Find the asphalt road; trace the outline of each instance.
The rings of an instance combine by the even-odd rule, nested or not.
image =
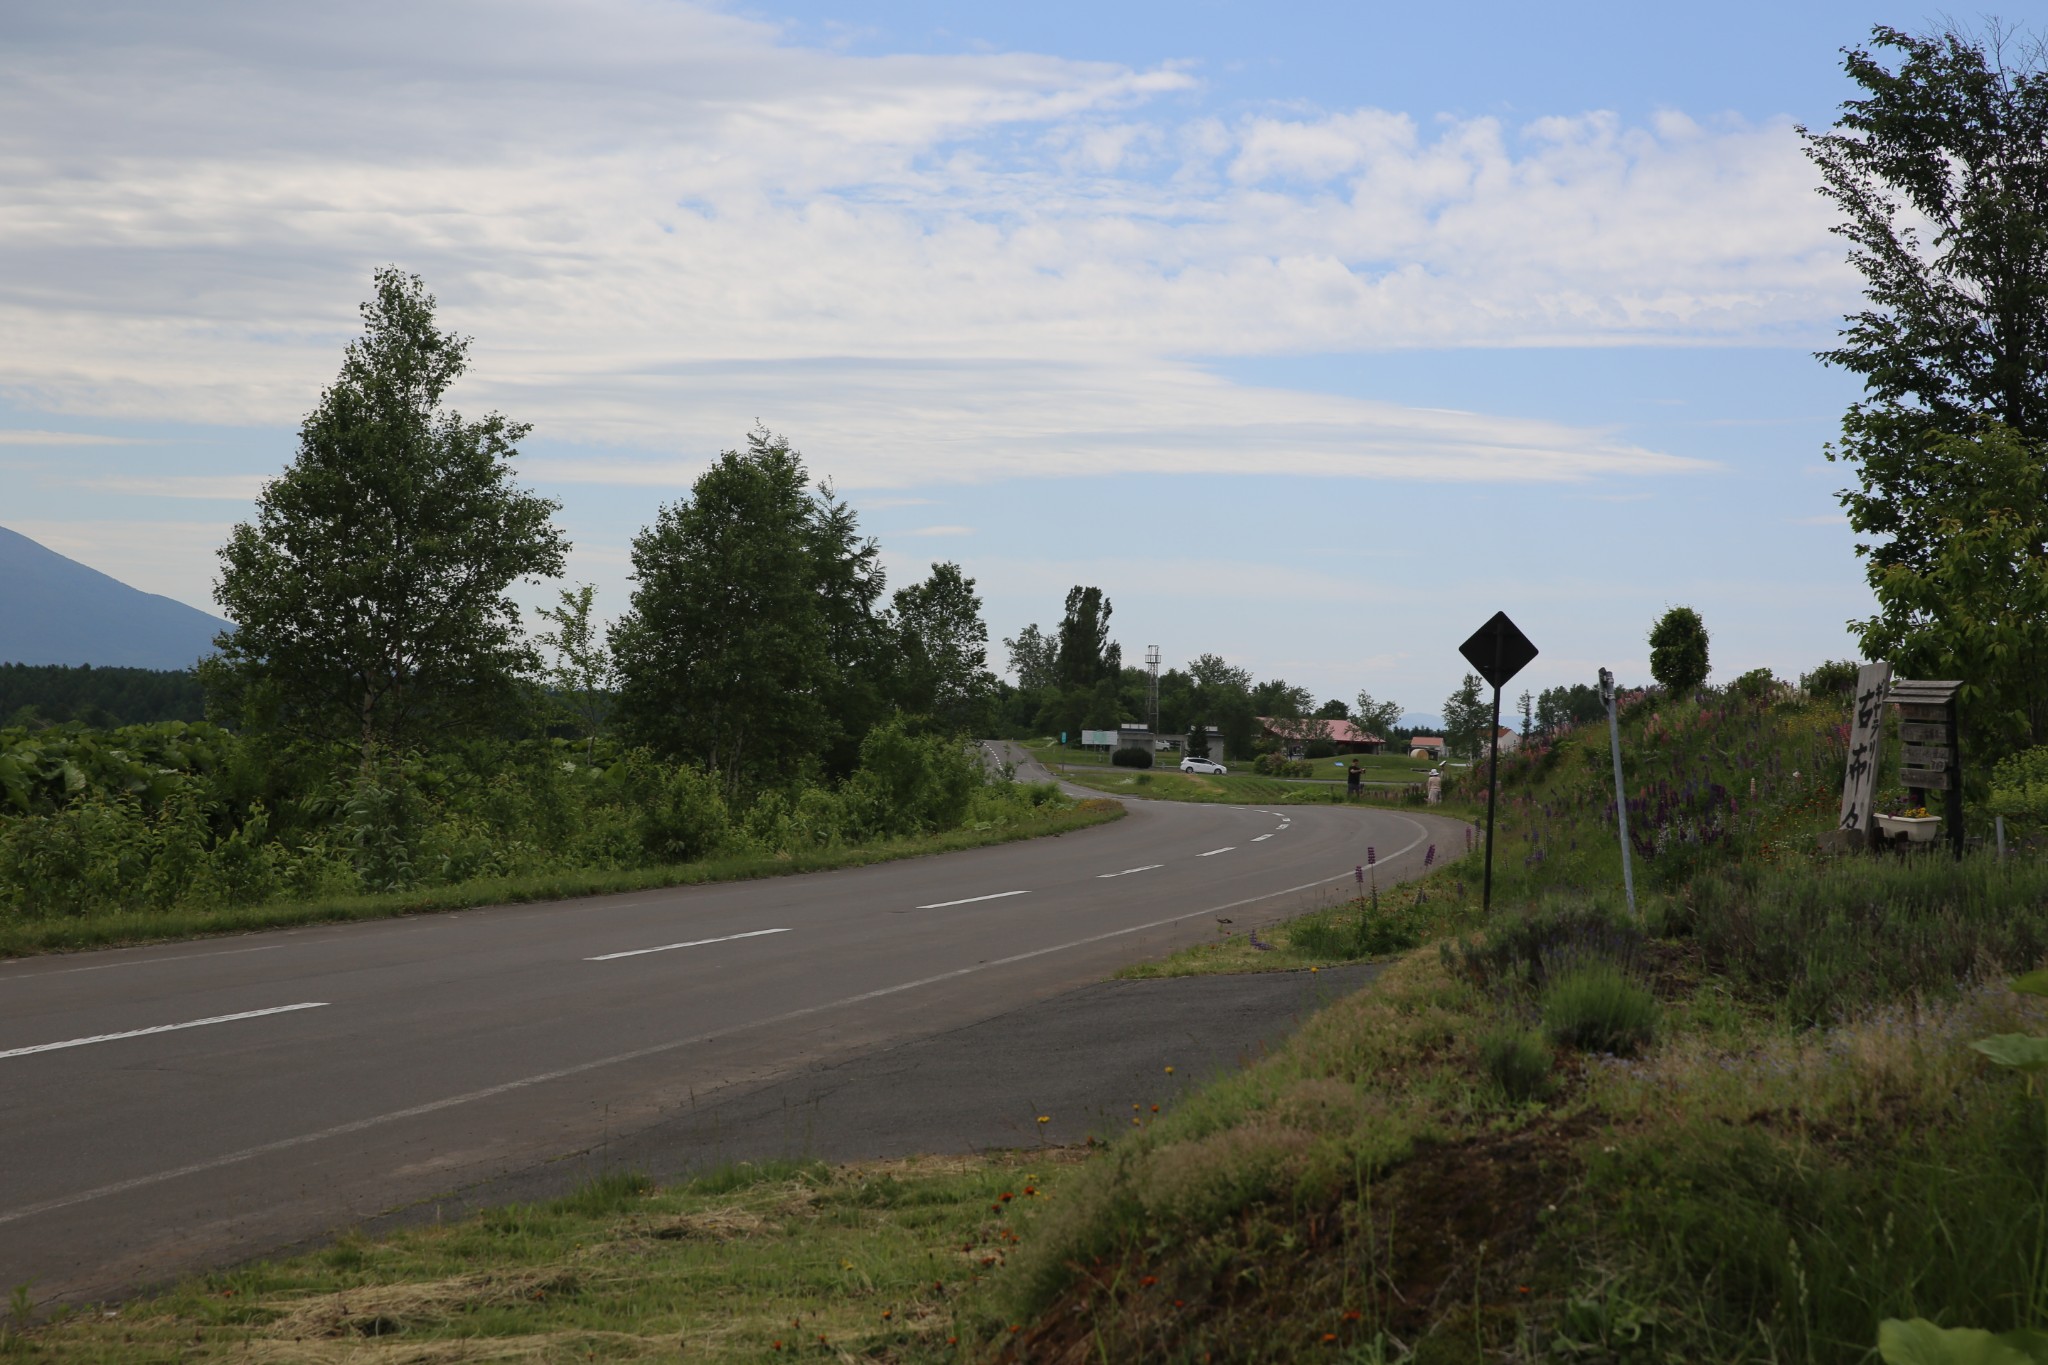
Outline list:
[[[0,1288],[33,1280],[36,1300],[96,1298],[299,1243],[403,1207],[644,1132],[807,1069],[962,1028],[1102,977],[1120,964],[1215,936],[1219,916],[1242,928],[1337,896],[1372,845],[1385,883],[1418,870],[1427,847],[1463,850],[1463,824],[1419,813],[1312,807],[1277,809],[1133,801],[1126,820],[1064,836],[847,871],[0,963]]]

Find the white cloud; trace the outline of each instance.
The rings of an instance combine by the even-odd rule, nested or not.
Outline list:
[[[241,475],[116,475],[91,477],[75,481],[78,486],[93,490],[135,495],[187,499],[254,501],[272,475],[245,474]]]
[[[392,260],[425,274],[448,323],[478,336],[464,404],[496,404],[564,441],[708,453],[754,421],[853,443],[834,463],[849,487],[1067,472],[1299,469],[1423,478],[1514,479],[1673,471],[1683,463],[1561,429],[1238,388],[1192,368],[1192,357],[1408,347],[1739,341],[1823,336],[1854,291],[1789,125],[1699,124],[1673,113],[1638,128],[1601,112],[1514,125],[1364,109],[1170,121],[1158,96],[1192,87],[1190,73],[1021,54],[862,57],[787,43],[776,27],[690,3],[451,0],[284,9],[239,1],[165,8],[79,4],[13,14],[0,53],[0,374],[16,403],[48,410],[236,424],[293,422],[332,374],[372,266]],[[560,476],[682,486],[695,465],[624,457]]]
[[[102,446],[135,444],[131,438],[76,432],[50,431],[27,429],[0,429],[0,445],[41,447]]]
[[[963,525],[933,525],[897,533],[909,537],[932,538],[944,538],[972,536],[974,528]]]

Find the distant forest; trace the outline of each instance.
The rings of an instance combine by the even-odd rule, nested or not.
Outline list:
[[[100,728],[165,721],[198,721],[204,718],[204,699],[200,682],[192,670],[155,670],[142,668],[9,664],[0,664],[0,723],[10,727],[30,727],[76,721]]]

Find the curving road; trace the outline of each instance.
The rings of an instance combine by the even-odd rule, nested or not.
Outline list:
[[[34,1280],[37,1300],[103,1298],[196,1269],[268,1252],[452,1189],[519,1171],[655,1123],[708,1095],[761,1085],[800,1066],[965,1025],[1101,976],[1126,962],[1215,936],[1219,916],[1243,928],[1339,895],[1372,845],[1383,885],[1418,870],[1428,847],[1463,851],[1465,825],[1433,815],[1330,807],[1258,808],[1134,801],[1124,821],[1074,834],[863,869],[0,963],[0,1288]]]

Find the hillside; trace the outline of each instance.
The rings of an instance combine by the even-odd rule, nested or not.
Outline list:
[[[213,651],[212,638],[229,623],[165,596],[143,592],[53,551],[16,532],[0,527],[0,578],[9,588],[0,598],[0,663],[114,666],[153,669],[184,669]]]

